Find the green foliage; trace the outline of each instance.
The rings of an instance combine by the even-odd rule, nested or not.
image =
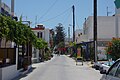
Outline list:
[[[112,56],[113,59],[117,59],[120,58],[120,39],[116,38],[113,38],[112,41],[111,40],[108,44],[108,47],[106,49],[107,54],[111,56]]]
[[[66,37],[63,26],[60,22],[57,27],[56,25],[56,32],[55,43],[58,44],[61,42],[65,42],[65,35]]]
[[[4,16],[0,15],[0,39],[5,38],[6,38],[7,41],[5,42],[9,41],[9,40],[14,42],[18,45],[26,44],[30,41],[32,45],[33,45],[39,49],[47,47],[47,43],[43,40],[42,39],[38,39],[33,32],[30,27],[24,24],[23,25],[21,20],[22,20],[21,18],[19,22],[17,22],[11,19],[13,18],[6,16]]]
[[[60,42],[58,45],[58,48],[64,48],[65,47],[65,43],[64,42]]]
[[[72,48],[72,46],[77,47],[77,46],[75,42],[70,42],[69,44]],[[81,45],[78,46],[81,47]]]
[[[38,49],[43,49],[47,47],[47,41],[46,43],[43,39],[39,38],[37,39],[36,40],[34,46]]]

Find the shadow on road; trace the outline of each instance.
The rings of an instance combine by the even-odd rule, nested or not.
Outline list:
[[[19,80],[24,77],[28,76],[29,73],[30,75],[31,71],[32,73],[35,68],[36,70],[36,67],[33,67],[26,72],[21,72],[21,74],[17,77],[16,77],[13,79],[11,80]]]

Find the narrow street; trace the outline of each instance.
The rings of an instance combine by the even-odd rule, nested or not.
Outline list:
[[[84,63],[84,65],[83,66],[79,64],[78,66],[75,65],[75,61],[72,59],[64,55],[60,55],[62,56],[56,56],[52,59],[49,61],[41,63],[33,64],[33,66],[34,70],[27,74],[24,74],[26,75],[20,77],[20,78],[14,80],[100,80],[100,79],[102,75],[98,72],[100,71],[97,71],[91,68],[86,64],[88,63]]]

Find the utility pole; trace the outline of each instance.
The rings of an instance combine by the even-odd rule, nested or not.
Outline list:
[[[11,13],[13,17],[14,15],[14,0],[11,0]]]
[[[75,9],[74,5],[72,6],[73,10],[73,42],[75,42]]]
[[[93,19],[94,25],[94,54],[95,58],[94,56],[94,61],[97,62],[97,0],[94,0],[94,21]]]

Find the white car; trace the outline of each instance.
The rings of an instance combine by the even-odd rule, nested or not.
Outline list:
[[[108,71],[105,70],[101,70],[100,73],[103,74],[102,78],[99,80],[120,80],[120,59],[118,59],[109,69]]]
[[[108,62],[104,62],[104,63],[100,65],[99,70],[101,71],[102,70],[106,70],[107,72],[111,65],[112,66],[114,63],[114,61],[106,61]]]

